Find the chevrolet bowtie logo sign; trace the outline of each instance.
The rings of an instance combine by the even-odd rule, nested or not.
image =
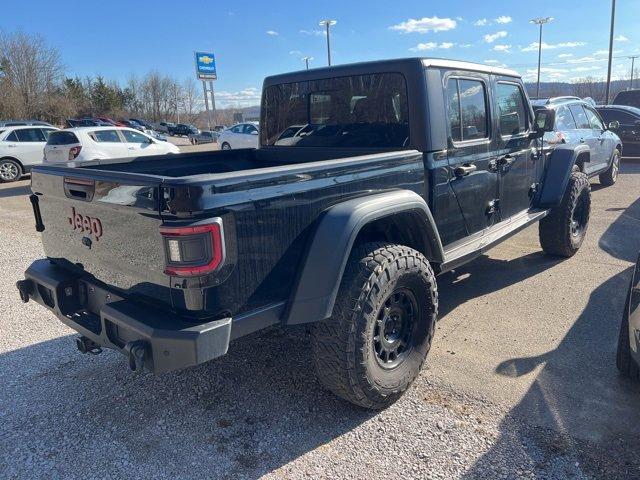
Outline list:
[[[217,79],[215,56],[213,53],[207,52],[195,52],[196,71],[198,79],[205,80],[213,80]]]

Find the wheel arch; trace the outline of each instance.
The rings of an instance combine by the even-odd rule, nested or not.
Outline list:
[[[348,200],[329,208],[320,217],[302,262],[284,320],[286,324],[308,323],[325,319],[331,316],[346,264],[354,246],[368,241],[386,241],[406,244],[419,251],[436,267],[444,261],[444,252],[433,217],[424,199],[414,192],[407,190],[398,190]]]
[[[5,160],[11,160],[19,164],[20,167],[23,174],[26,172],[25,167],[25,166],[18,158],[8,155],[4,155],[6,156],[0,156],[0,161]]]
[[[538,196],[534,204],[539,208],[551,208],[560,204],[569,181],[574,165],[580,166],[579,160],[584,161],[585,158],[590,158],[590,151],[588,145],[582,144],[574,147],[568,146],[560,146],[554,149],[547,160],[547,164],[542,181],[542,187]]]

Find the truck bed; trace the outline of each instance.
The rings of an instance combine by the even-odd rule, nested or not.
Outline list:
[[[242,150],[147,157],[134,160],[115,160],[78,167],[38,166],[32,172],[32,190],[37,198],[44,226],[43,241],[46,255],[56,263],[84,272],[127,295],[153,302],[155,306],[199,317],[233,316],[278,301],[286,301],[291,292],[296,270],[306,247],[308,237],[321,213],[332,205],[358,196],[395,189],[408,189],[424,196],[426,183],[422,154],[414,150],[375,152],[287,147],[259,150]],[[227,261],[216,286],[202,289],[197,280],[175,286],[164,272],[165,254],[159,227],[207,220],[214,217],[223,218],[227,248]],[[83,234],[73,229],[70,219],[74,214],[101,219],[102,236],[88,247],[82,243]],[[90,199],[68,195],[68,181],[89,183],[93,189]]]

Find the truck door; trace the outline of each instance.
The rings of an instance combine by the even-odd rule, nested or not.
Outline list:
[[[448,151],[449,181],[464,219],[468,235],[472,235],[483,230],[495,222],[497,207],[498,177],[491,148],[491,124],[490,119],[488,77],[480,75],[476,77],[465,74],[464,76],[449,76],[446,83],[446,92],[449,127],[449,147]]]
[[[496,154],[498,154],[496,161],[499,174],[499,192],[501,216],[504,220],[530,208],[532,187],[535,182],[535,163],[538,159],[535,139],[530,138],[531,125],[533,121],[523,89],[519,83],[512,80],[497,80],[495,91],[495,100],[496,124],[498,135]]]

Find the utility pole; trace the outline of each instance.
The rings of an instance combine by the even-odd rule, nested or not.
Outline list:
[[[328,19],[324,19],[326,20],[321,20],[319,23],[320,26],[324,26],[326,29],[327,51],[328,65],[331,66],[331,59],[330,36],[330,26],[334,26],[337,22],[336,20]]]
[[[609,45],[608,66],[606,87],[605,98],[605,105],[609,105],[610,89],[611,78],[612,64],[613,46],[614,38],[615,16],[615,10],[616,0],[612,0],[611,19],[610,34]]]
[[[635,59],[640,57],[639,55],[633,55],[635,56],[631,56],[627,57],[627,58],[631,59],[632,63],[631,64],[631,69],[630,84],[629,89],[633,89],[634,73],[634,69]]]
[[[538,60],[537,79],[536,94],[536,98],[539,98],[541,67],[542,38],[543,25],[550,22],[554,20],[553,17],[537,17],[529,21],[530,23],[539,25],[539,37]]]
[[[309,68],[309,62],[313,60],[313,57],[310,57],[306,56],[308,57],[304,57],[303,56],[302,61],[306,62],[305,63],[307,71]]]

